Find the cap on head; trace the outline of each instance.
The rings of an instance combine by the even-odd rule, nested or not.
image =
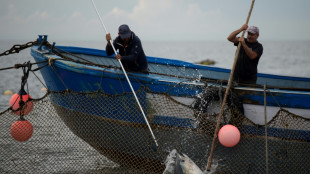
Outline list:
[[[125,39],[130,37],[131,35],[131,31],[128,25],[124,24],[120,26],[119,29],[119,34],[121,38],[121,39]]]
[[[247,30],[247,32],[249,32],[253,34],[257,34],[255,33],[259,34],[259,28],[255,26],[249,26]]]

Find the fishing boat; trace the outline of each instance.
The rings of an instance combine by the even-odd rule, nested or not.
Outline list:
[[[117,60],[112,56],[108,56],[104,50],[66,46],[58,46],[47,41],[47,35],[38,37],[38,44],[31,48],[31,54],[37,62],[50,94],[50,100],[58,114],[71,131],[109,159],[122,165],[151,168],[156,165],[162,170],[162,165],[167,155],[173,149],[184,152],[200,167],[205,167],[214,130],[215,116],[219,109],[218,107],[229,77],[230,70],[211,66],[200,65],[183,61],[154,57],[147,57],[149,68],[149,73],[127,72],[129,80],[146,115],[147,120],[158,142],[158,147],[153,139],[124,74]],[[308,167],[304,168],[298,166],[308,166],[310,133],[309,121],[310,117],[310,78],[275,75],[258,73],[257,85],[241,84],[233,84],[227,104],[229,111],[225,112],[227,116],[223,118],[222,124],[235,124],[239,129],[242,136],[241,142],[233,150],[219,145],[216,151],[216,156],[221,162],[233,161],[234,168],[246,167],[246,170],[260,171],[265,159],[253,157],[253,152],[265,155],[265,141],[264,136],[268,134],[272,152],[280,150],[287,143],[294,146],[295,151],[285,153],[290,159],[290,165],[280,169],[274,166],[278,165],[280,158],[271,159],[269,165],[279,171],[295,168],[299,171],[307,171]],[[284,112],[293,118],[288,120],[279,116]],[[236,156],[240,156],[242,163],[238,164]],[[230,167],[225,166],[225,170],[235,171]],[[263,128],[269,122],[268,130]],[[259,144],[264,148],[256,148]],[[301,157],[308,160],[300,160]],[[248,149],[249,145],[254,146]]]

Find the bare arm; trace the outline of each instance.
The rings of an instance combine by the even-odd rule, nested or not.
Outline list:
[[[248,25],[244,24],[242,27],[232,32],[227,38],[228,41],[235,43],[237,43],[239,40],[237,36],[238,34],[244,30],[246,30],[248,27]]]

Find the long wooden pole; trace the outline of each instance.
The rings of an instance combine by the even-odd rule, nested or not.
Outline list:
[[[158,147],[158,145],[157,141],[148,121],[144,112],[140,103],[132,86],[130,81],[124,68],[120,60],[118,58],[118,61],[125,76],[129,85],[134,96],[137,103],[144,118],[150,132],[157,147]],[[103,22],[99,13],[93,0],[91,0],[94,7],[96,11],[102,25],[102,26],[104,29],[107,35],[108,33],[108,32]],[[111,44],[115,54],[118,54],[113,44],[112,40],[109,41]]]
[[[232,79],[233,81],[233,76],[236,64],[239,54],[241,46],[241,43],[239,42],[237,50],[235,55],[233,64],[228,82],[228,84],[225,93],[224,99],[223,99],[221,108],[217,122],[216,128],[214,132],[214,135],[211,148],[210,155],[208,159],[207,171],[210,171],[212,162],[213,154],[213,153],[215,149],[215,145],[217,137],[217,136],[219,129],[220,123],[224,110],[224,109],[229,91],[231,87]],[[251,6],[246,20],[246,24],[248,24],[252,11],[254,4],[255,0],[252,0]],[[241,37],[244,37],[245,31],[245,29],[242,33]]]

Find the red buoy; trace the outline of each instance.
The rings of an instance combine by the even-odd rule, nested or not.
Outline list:
[[[20,94],[18,93],[14,94],[11,98],[9,104],[11,108],[12,106],[13,112],[15,114],[21,116],[29,114],[32,111],[33,107],[33,102],[31,101],[27,101],[32,98],[31,97],[30,95],[24,92],[23,94],[22,92],[22,100],[24,103],[24,104],[21,109],[20,106]],[[15,110],[17,110],[18,111],[14,111]],[[18,110],[16,109],[20,109]]]
[[[29,121],[25,120],[16,120],[12,125],[10,131],[11,134],[14,139],[21,142],[26,141],[31,138],[31,137],[33,133],[33,127],[31,123]]]
[[[240,132],[237,127],[228,124],[228,125],[223,126],[220,130],[218,136],[219,141],[223,146],[228,147],[232,147],[236,145],[237,145],[240,140]]]

